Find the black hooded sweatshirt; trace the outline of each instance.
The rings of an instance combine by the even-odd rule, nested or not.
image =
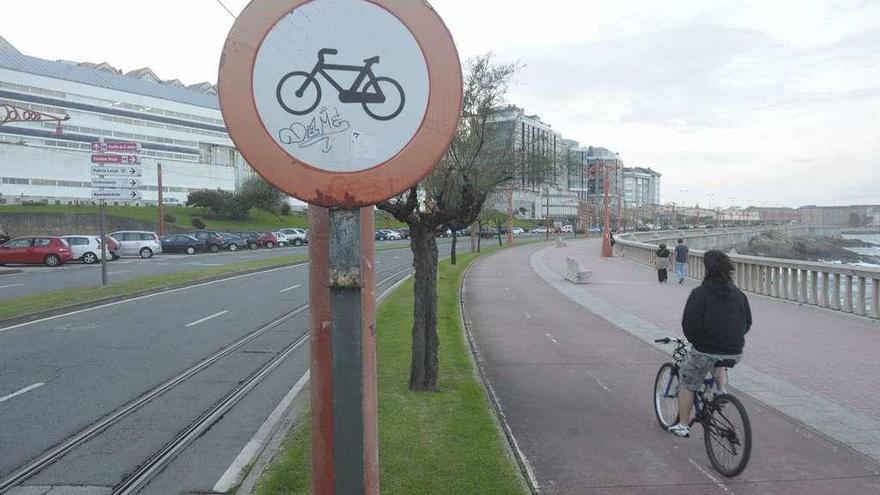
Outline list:
[[[685,306],[682,322],[683,333],[697,351],[709,354],[736,355],[743,353],[744,337],[752,325],[752,317],[749,304],[745,295],[731,283],[722,283],[705,280],[700,287],[693,289]]]

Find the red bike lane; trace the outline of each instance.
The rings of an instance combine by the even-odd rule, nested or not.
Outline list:
[[[498,252],[477,262],[468,273],[464,288],[465,313],[486,373],[517,443],[532,471],[541,494],[880,494],[880,464],[739,392],[750,415],[754,434],[753,453],[747,470],[735,479],[724,478],[714,471],[707,459],[700,427],[695,427],[690,439],[679,439],[661,430],[654,416],[652,402],[653,381],[658,367],[670,357],[563,295],[536,274],[530,266],[530,255],[543,247],[527,246]],[[667,309],[680,314],[681,307]]]

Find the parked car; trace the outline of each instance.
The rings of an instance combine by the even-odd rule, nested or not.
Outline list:
[[[204,243],[204,249],[213,253],[216,253],[226,248],[227,246],[222,236],[218,232],[203,230],[196,230],[194,231],[185,232],[185,234],[196,238]]]
[[[402,238],[401,234],[395,230],[393,229],[379,229],[386,233],[385,234],[385,240],[401,240]]]
[[[108,254],[108,261],[119,259],[121,256],[121,245],[117,240],[107,234],[104,238],[105,243],[106,242]]]
[[[282,232],[272,232],[273,236],[274,234],[278,241],[278,247],[284,247],[288,245],[289,245],[289,240],[287,236]]]
[[[563,233],[573,233],[574,231],[574,229],[572,225],[565,225],[561,227],[560,232]]]
[[[205,241],[194,236],[186,234],[171,234],[161,237],[161,243],[163,252],[181,252],[192,255],[199,251],[205,251],[208,246]]]
[[[262,245],[260,240],[261,234],[257,232],[249,231],[243,231],[239,232],[232,232],[232,234],[246,241],[247,244],[250,249],[256,249]]]
[[[387,233],[383,230],[376,230],[375,233],[374,239],[377,240],[386,240]]]
[[[259,245],[268,249],[271,249],[279,245],[279,241],[277,237],[274,233],[270,232],[263,232],[259,234],[258,241],[258,245]]]
[[[278,231],[286,235],[289,243],[295,246],[300,246],[308,243],[308,234],[305,229],[293,228],[286,228]]]
[[[224,244],[228,250],[233,251],[250,247],[250,244],[247,239],[230,233],[220,232],[218,233],[223,239]]]
[[[408,228],[401,228],[396,231],[400,234],[402,239],[409,239],[410,237],[410,229]]]
[[[10,240],[0,246],[0,265],[9,264],[44,264],[50,267],[56,267],[73,259],[72,252],[67,242],[62,237],[48,236],[39,237],[18,237]]]
[[[523,227],[514,227],[511,229],[513,234],[516,235],[522,235],[526,233],[525,229],[521,228]]]
[[[533,234],[546,234],[548,231],[547,227],[541,226],[534,228],[532,231]]]
[[[68,243],[71,250],[73,260],[77,261],[81,261],[86,264],[93,264],[99,262],[102,258],[102,245],[101,240],[98,236],[80,235],[70,235],[61,237]]]
[[[158,236],[155,232],[139,231],[119,231],[109,234],[120,243],[120,255],[136,255],[144,259],[150,258],[154,255],[162,253],[162,247],[161,242]]]

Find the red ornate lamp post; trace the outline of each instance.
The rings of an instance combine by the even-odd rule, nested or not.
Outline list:
[[[62,129],[62,122],[69,120],[70,116],[66,114],[61,116],[19,107],[8,102],[0,102],[0,126],[12,122],[56,122],[56,134],[60,136],[63,134]]]

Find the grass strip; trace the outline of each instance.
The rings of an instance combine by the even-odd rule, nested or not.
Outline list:
[[[59,311],[81,305],[191,284],[224,276],[230,276],[241,273],[299,263],[308,260],[306,255],[293,255],[273,258],[238,262],[219,267],[147,277],[142,277],[110,284],[104,287],[73,288],[41,293],[5,300],[0,305],[0,321],[51,311]]]
[[[382,493],[387,495],[524,494],[528,491],[521,481],[514,461],[507,452],[502,434],[496,425],[488,401],[475,373],[460,322],[459,287],[464,271],[477,255],[460,254],[457,265],[450,265],[448,260],[442,261],[438,283],[438,331],[440,338],[440,393],[415,393],[408,391],[413,297],[412,281],[405,283],[380,305],[377,315],[377,334],[380,450],[380,484]],[[311,424],[308,414],[303,414],[285,441],[283,449],[265,474],[256,491],[257,495],[308,494],[311,488],[310,447]]]

